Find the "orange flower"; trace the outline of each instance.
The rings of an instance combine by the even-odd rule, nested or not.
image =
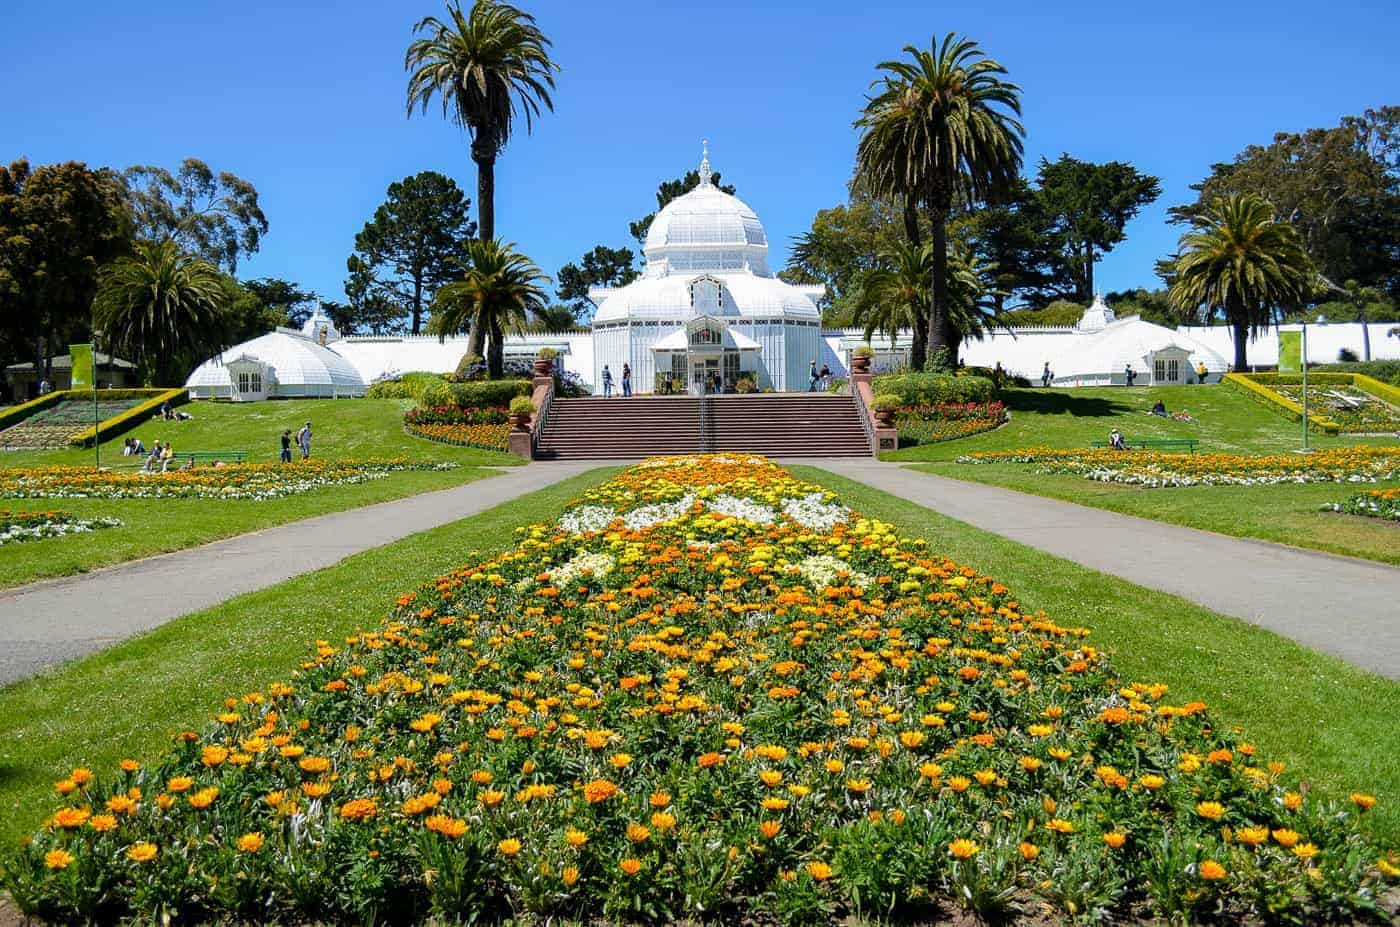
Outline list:
[[[832,867],[824,862],[818,861],[812,861],[807,864],[806,871],[811,878],[817,881],[824,881],[832,877],[833,873]]]
[[[44,861],[46,868],[53,870],[60,870],[65,868],[73,861],[74,857],[69,853],[63,850],[52,850],[45,854]]]
[[[981,847],[976,843],[962,837],[951,842],[948,847],[948,852],[957,859],[966,860],[977,854]]]
[[[708,752],[700,756],[697,760],[698,765],[702,768],[710,768],[722,764],[725,759],[723,754],[712,752]]]
[[[1106,833],[1102,835],[1103,842],[1112,849],[1119,849],[1126,843],[1126,834],[1114,831]]]
[[[88,821],[91,812],[86,809],[76,808],[62,808],[52,817],[52,824],[56,827],[70,829],[81,827]]]
[[[128,848],[127,853],[128,858],[136,862],[141,863],[147,862],[155,858],[158,854],[158,849],[154,844],[147,842],[140,842]]]
[[[617,795],[619,790],[615,784],[607,780],[599,779],[588,782],[584,787],[584,797],[588,803],[593,804],[605,801]]]
[[[637,875],[643,867],[641,860],[633,857],[628,857],[621,860],[619,864],[619,868],[626,876],[631,877]]]
[[[427,817],[424,821],[424,826],[429,830],[450,838],[460,837],[468,831],[469,827],[466,821],[444,814],[437,814]]]
[[[1286,829],[1277,829],[1273,831],[1273,838],[1279,845],[1287,849],[1293,848],[1301,840],[1300,836],[1295,830]]]
[[[1212,881],[1216,881],[1226,878],[1227,872],[1224,867],[1214,860],[1206,860],[1201,863],[1199,869],[1199,874],[1202,879]]]
[[[1034,844],[1027,842],[1023,842],[1019,845],[1018,850],[1023,859],[1027,861],[1034,860],[1040,853],[1039,847]]]
[[[1354,792],[1350,794],[1350,798],[1357,808],[1363,811],[1369,810],[1376,805],[1377,801],[1376,796],[1364,793]]]
[[[246,853],[256,853],[264,846],[265,842],[263,834],[259,832],[250,832],[244,834],[238,838],[236,845],[239,850]]]
[[[522,848],[522,843],[518,839],[512,838],[507,838],[500,841],[497,846],[499,852],[508,858],[512,858],[519,854]]]
[[[770,840],[774,839],[782,831],[782,823],[770,820],[765,820],[759,824],[759,831],[764,838]]]
[[[351,800],[342,805],[339,811],[340,816],[347,820],[358,821],[370,819],[377,815],[377,807],[374,800],[365,798]]]
[[[1224,807],[1220,803],[1212,801],[1202,801],[1197,804],[1196,811],[1199,816],[1208,820],[1217,821],[1221,819],[1224,815],[1225,811]]]

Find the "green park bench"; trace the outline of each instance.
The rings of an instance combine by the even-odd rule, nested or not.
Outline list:
[[[1182,451],[1195,454],[1200,442],[1196,439],[1156,439],[1134,440],[1125,436],[1123,440],[1128,449],[1143,449],[1167,451]],[[1096,448],[1106,448],[1110,446],[1110,441],[1093,441],[1090,446]]]
[[[174,456],[174,461],[182,463],[189,462],[195,465],[212,463],[216,461],[222,461],[226,463],[244,463],[247,456],[246,451],[198,451],[190,452],[178,451]]]

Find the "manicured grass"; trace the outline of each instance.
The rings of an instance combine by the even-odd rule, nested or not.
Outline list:
[[[173,621],[154,631],[0,691],[0,847],[37,825],[53,804],[52,780],[76,764],[107,772],[123,757],[144,758],[159,754],[178,731],[201,726],[226,697],[264,688],[272,681],[286,680],[319,638],[334,642],[361,627],[377,626],[397,596],[473,557],[473,550],[496,551],[515,544],[514,527],[552,519],[569,500],[617,471],[609,467],[584,474],[469,519],[346,559],[336,565]]]
[[[956,458],[967,453],[1034,447],[1087,447],[1092,440],[1104,440],[1115,426],[1130,439],[1195,438],[1202,442],[1200,452],[1255,454],[1293,452],[1302,446],[1301,428],[1227,386],[1204,386],[1006,391],[1012,421],[997,431],[960,440],[906,449],[882,455],[885,460],[930,462],[919,468],[944,476],[981,482],[1176,524],[1400,564],[1400,528],[1386,521],[1320,512],[1323,503],[1343,500],[1351,493],[1348,485],[1322,484],[1233,487],[1228,486],[1157,489],[1095,482],[1071,475],[1038,474],[1030,464],[956,464]],[[1310,435],[1313,448],[1398,443],[1394,438],[1331,437]],[[1159,397],[1170,411],[1187,411],[1198,421],[1185,424],[1145,414]]]
[[[969,526],[880,491],[815,468],[797,467],[794,472],[832,487],[853,508],[896,525],[902,533],[928,538],[932,550],[995,576],[1035,608],[1044,610],[1060,624],[1092,628],[1090,643],[1113,652],[1115,666],[1126,680],[1167,683],[1176,704],[1200,698],[1209,704],[1219,720],[1242,728],[1265,756],[1288,763],[1287,776],[1296,777],[1330,796],[1344,798],[1351,790],[1372,791],[1381,798],[1371,824],[1384,843],[1400,846],[1400,730],[1393,707],[1400,703],[1400,684],[1370,674],[1265,630],[1200,607],[1179,598],[1131,584]]]
[[[124,526],[93,533],[6,546],[0,553],[0,587],[16,585],[42,578],[68,575],[306,518],[470,482],[490,473],[479,467],[516,465],[521,459],[503,453],[444,445],[412,437],[401,431],[402,412],[412,403],[396,400],[311,400],[244,404],[200,403],[183,406],[196,418],[186,422],[156,422],[133,431],[149,446],[156,440],[171,440],[179,450],[247,450],[252,461],[276,461],[282,428],[296,429],[308,419],[313,422],[313,456],[332,458],[405,457],[415,461],[451,461],[462,465],[453,471],[397,473],[361,484],[325,488],[276,500],[28,499],[0,498],[0,508],[15,510],[63,509],[84,517],[105,515],[121,519]],[[0,453],[0,466],[92,465],[92,449]],[[141,461],[120,455],[121,439],[103,443],[103,466],[137,468]]]

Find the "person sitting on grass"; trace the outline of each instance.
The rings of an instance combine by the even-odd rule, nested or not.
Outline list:
[[[1155,403],[1151,409],[1150,415],[1151,414],[1163,417],[1167,417],[1167,412],[1163,401],[1159,398]]]
[[[1124,439],[1120,432],[1115,427],[1110,434],[1110,448],[1116,450],[1123,451],[1127,449]]]

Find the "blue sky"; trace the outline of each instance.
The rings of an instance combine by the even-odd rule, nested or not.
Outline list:
[[[697,165],[701,137],[712,138],[712,161],[766,223],[775,267],[818,209],[843,201],[857,137],[852,125],[878,62],[949,31],[967,33],[1007,67],[1022,89],[1028,166],[1064,151],[1089,160],[1123,159],[1163,178],[1164,197],[1129,226],[1129,239],[1100,263],[1097,280],[1104,290],[1154,284],[1152,261],[1171,249],[1180,230],[1163,222],[1165,206],[1184,201],[1210,164],[1281,131],[1334,125],[1342,115],[1397,101],[1400,3],[1003,3],[944,5],[927,2],[642,3],[541,0],[530,3],[562,64],[555,110],[505,150],[497,170],[497,228],[551,273],[598,242],[630,246],[626,223],[653,209],[656,184]],[[6,11],[0,49],[0,157],[122,166],[143,162],[172,166],[193,155],[254,182],[271,226],[260,253],[240,267],[240,277],[284,276],[338,299],[354,236],[395,179],[427,168],[446,172],[474,197],[475,175],[462,134],[437,116],[405,118],[402,54],[416,18],[443,10],[436,0],[344,0],[334,3],[252,0],[237,4],[148,0],[138,6],[106,0],[67,5],[24,3]]]

